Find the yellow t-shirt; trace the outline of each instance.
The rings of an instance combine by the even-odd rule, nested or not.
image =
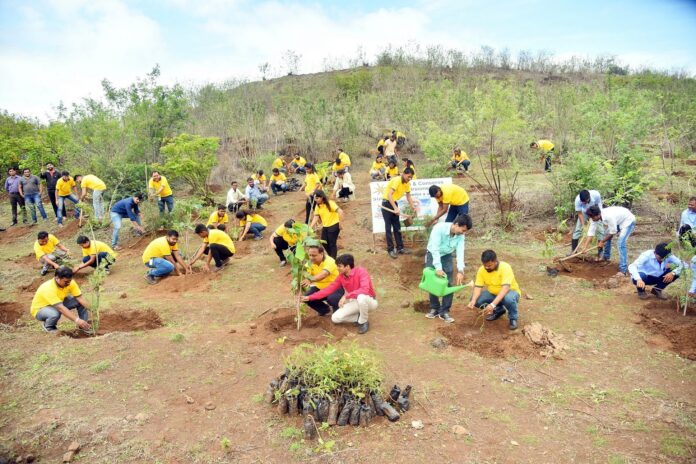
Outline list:
[[[509,285],[510,289],[520,293],[520,288],[514,276],[513,270],[509,264],[505,262],[499,261],[497,271],[489,272],[482,266],[478,269],[475,280],[475,286],[480,287],[485,287],[491,294],[496,295],[499,293],[504,284]]]
[[[330,211],[328,206],[325,204],[318,205],[315,210],[315,215],[319,216],[321,220],[323,228],[326,228],[334,225],[339,222],[338,205],[333,201],[329,199],[329,205],[333,211]]]
[[[256,174],[255,174],[250,177],[253,179],[253,180],[261,182],[266,182],[267,180],[265,174],[260,176],[260,177]]]
[[[87,256],[96,255],[99,253],[105,252],[115,258],[117,255],[111,247],[105,243],[100,241],[95,240],[91,240],[89,248],[81,248],[83,257]]]
[[[275,234],[283,238],[288,245],[292,246],[297,243],[299,237],[294,233],[290,233],[287,228],[283,224],[275,230]]]
[[[257,223],[267,227],[267,221],[261,216],[257,214],[252,214],[254,215],[247,215],[244,219],[240,219],[240,226],[245,226],[248,220],[252,223]]]
[[[335,172],[346,168],[346,167],[350,165],[345,163],[342,160],[340,164],[336,164],[335,161],[332,166],[332,171],[334,171]]]
[[[293,158],[293,160],[292,162],[301,167],[304,167],[306,164],[306,160],[302,157],[301,156],[298,158]]]
[[[94,175],[86,175],[82,177],[81,183],[81,187],[99,191],[107,189],[105,183],[100,179]]]
[[[554,145],[551,141],[547,140],[541,140],[537,141],[537,144],[541,150],[545,153],[550,151],[554,149]]]
[[[469,200],[468,194],[465,189],[457,185],[453,184],[440,185],[442,192],[441,202],[444,204],[449,204],[455,206],[460,206],[466,204]]]
[[[48,234],[48,240],[46,245],[41,246],[38,240],[35,241],[34,246],[34,250],[37,261],[46,254],[50,254],[54,252],[58,243],[60,243],[60,240],[52,234]]]
[[[74,279],[65,287],[63,288],[58,287],[54,278],[52,278],[39,286],[33,298],[30,311],[32,316],[34,318],[41,308],[54,305],[63,302],[66,297],[69,296],[77,297],[81,296],[81,291],[78,285]]]
[[[469,160],[469,158],[466,152],[462,151],[461,152],[458,156],[455,154],[454,153],[451,159],[451,160],[456,162],[460,162],[464,160]]]
[[[286,181],[288,179],[287,178],[284,173],[279,173],[277,176],[272,174],[270,178],[272,182],[277,183],[282,183]]]
[[[376,161],[372,162],[371,171],[380,171],[380,170],[385,168],[385,165],[382,161],[381,163]]]
[[[148,245],[145,250],[142,257],[143,263],[147,264],[149,260],[153,258],[163,258],[172,255],[172,251],[179,251],[178,243],[171,247],[167,241],[167,237],[163,236],[153,240]]]
[[[397,131],[396,134],[397,139],[400,138],[405,138],[405,134],[403,132]]]
[[[380,146],[384,146],[385,142],[386,141],[382,138],[381,137],[377,144],[378,149]]]
[[[387,185],[384,190],[383,195],[384,201],[389,199],[388,193],[392,189],[394,190],[392,198],[395,201],[399,200],[405,193],[410,193],[411,189],[410,187],[410,183],[403,183],[401,175],[390,179]]]
[[[161,198],[167,197],[172,195],[172,191],[165,176],[160,176],[160,182],[155,182],[153,178],[150,179],[149,184],[149,188],[154,190],[155,194],[162,186],[162,191],[159,195],[160,199]]]
[[[348,154],[344,152],[340,152],[342,153],[339,153],[338,158],[341,160],[341,164],[347,166],[351,166],[351,162],[350,158]]]
[[[326,270],[329,272],[329,275],[323,279],[312,283],[312,285],[317,287],[318,289],[322,289],[326,287],[337,278],[338,274],[338,270],[334,259],[326,254],[324,261],[318,265],[312,263],[309,269],[310,275],[314,276],[320,273],[321,271]]]
[[[417,178],[416,171],[414,167],[412,166],[411,165],[410,169],[413,170],[412,180],[416,180]]]
[[[59,196],[68,196],[72,194],[72,189],[76,184],[72,177],[69,177],[69,181],[65,181],[62,177],[56,182],[56,194]]]
[[[229,222],[229,218],[227,213],[226,212],[222,218],[219,217],[217,210],[212,212],[206,225],[207,226],[209,226],[214,223],[221,224],[226,224]]]
[[[225,246],[231,253],[235,253],[235,247],[233,242],[229,235],[223,231],[217,229],[213,229],[208,231],[208,237],[203,239],[204,243],[213,244],[219,244]]]
[[[319,175],[315,173],[311,173],[306,175],[305,180],[305,186],[304,190],[306,194],[310,194],[314,192],[317,188],[317,187],[321,188],[321,181]]]
[[[389,178],[394,178],[398,176],[399,176],[399,171],[398,167],[395,166],[394,168],[387,168],[387,176],[391,177]]]
[[[276,158],[272,164],[272,169],[280,169],[285,167],[285,164],[282,158],[278,157],[280,158]]]

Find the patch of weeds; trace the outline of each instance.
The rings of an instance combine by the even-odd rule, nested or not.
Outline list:
[[[522,442],[523,442],[528,445],[533,446],[537,445],[539,442],[539,438],[535,436],[531,435],[526,435],[522,437],[521,438]]]
[[[220,445],[223,451],[228,451],[231,446],[231,442],[228,437],[223,437],[220,441]]]
[[[255,370],[253,369],[247,369],[243,374],[245,377],[252,378],[256,376],[257,374]]]
[[[586,429],[587,433],[592,436],[592,441],[594,446],[601,447],[605,446],[607,443],[607,439],[603,436],[601,434],[598,426],[592,425]]]
[[[610,455],[607,461],[607,464],[628,464],[629,460],[625,457],[621,455]]]
[[[41,353],[35,357],[34,362],[31,369],[34,371],[36,371],[40,369],[50,361],[51,359],[50,355],[47,353]]]
[[[281,432],[281,436],[284,438],[292,439],[293,440],[297,440],[302,439],[303,435],[303,432],[299,428],[291,426],[287,427],[285,427]]]
[[[170,341],[177,343],[183,342],[185,339],[184,335],[180,333],[177,333],[170,336]]]
[[[103,360],[95,364],[90,367],[90,370],[95,373],[100,373],[110,368],[111,366],[111,361],[107,360]]]
[[[255,403],[262,403],[264,400],[263,394],[256,394],[252,396],[252,401]]]
[[[642,420],[637,420],[639,421],[632,422],[630,427],[632,431],[643,432],[648,432],[652,429],[646,425]]]
[[[139,373],[141,373],[152,369],[153,367],[153,365],[152,364],[144,363],[140,363],[135,366],[135,371]]]
[[[666,455],[673,456],[682,457],[687,455],[687,451],[688,443],[684,438],[673,435],[669,435],[661,439],[660,444],[660,449],[662,453]]]

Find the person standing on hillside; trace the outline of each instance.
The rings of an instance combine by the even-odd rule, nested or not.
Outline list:
[[[225,231],[229,220],[225,205],[219,204],[216,210],[212,212],[206,224],[207,228],[214,228],[220,230]]]
[[[238,181],[231,181],[231,188],[227,191],[226,205],[229,212],[236,212],[240,208],[247,204],[248,200],[247,199],[242,191],[238,189]]]
[[[372,180],[386,180],[386,168],[383,157],[380,153],[376,158],[371,167],[369,172]]]
[[[416,204],[411,196],[410,182],[414,173],[410,168],[406,168],[401,176],[392,178],[387,184],[383,192],[381,209],[383,218],[385,223],[385,229],[387,245],[387,251],[390,257],[396,259],[399,254],[407,254],[403,244],[402,235],[400,229],[400,210],[397,203],[398,200],[405,195],[408,203],[412,208],[414,212],[418,209]],[[392,229],[396,243],[396,250],[394,247],[394,242],[392,238]]]
[[[210,271],[210,261],[214,259],[215,265],[213,272],[218,271],[231,262],[231,258],[235,253],[235,247],[233,242],[229,235],[222,230],[214,229],[209,229],[202,224],[198,224],[195,229],[195,233],[200,236],[204,241],[189,263],[190,268],[201,256],[206,255],[207,259],[204,262],[205,271]]]
[[[248,210],[241,210],[236,213],[236,217],[239,221],[239,226],[243,228],[239,238],[240,241],[244,240],[247,234],[250,233],[254,235],[253,239],[256,241],[263,239],[262,231],[266,229],[267,225],[267,221],[261,216],[259,214],[255,214]]]
[[[332,196],[334,199],[338,196],[339,201],[347,202],[351,197],[355,190],[355,186],[352,181],[352,177],[350,173],[342,170],[336,171],[336,178],[332,194]]]
[[[322,224],[321,240],[325,242],[324,246],[328,255],[335,259],[337,255],[337,242],[340,231],[340,222],[343,218],[343,212],[334,201],[329,200],[325,192],[320,190],[315,193],[315,207],[314,216],[310,227],[314,229],[320,219]]]
[[[451,160],[450,165],[451,168],[459,171],[460,170],[468,171],[471,162],[467,154],[460,149],[455,147]]]
[[[35,242],[33,247],[36,258],[42,266],[41,272],[41,276],[46,275],[50,267],[55,269],[59,268],[62,260],[70,255],[69,251],[60,241],[57,237],[45,231],[40,231],[37,235],[37,239]]]
[[[579,240],[582,236],[582,232],[585,224],[589,218],[587,214],[588,209],[593,206],[598,206],[601,211],[602,207],[602,201],[601,194],[595,190],[583,190],[576,196],[574,204],[577,217],[575,228],[572,235],[571,254],[578,248]]]
[[[595,205],[587,209],[587,215],[592,221],[589,227],[588,232],[587,243],[594,237],[600,221],[604,226],[604,237],[598,241],[597,245],[600,250],[603,249],[603,261],[609,261],[611,257],[611,246],[613,237],[619,234],[617,247],[619,252],[619,271],[616,276],[624,276],[628,275],[628,259],[627,241],[634,229],[636,222],[636,218],[627,208],[618,206],[606,207],[600,210],[599,206]],[[582,250],[586,251],[585,246]]]
[[[263,209],[262,205],[266,202],[269,198],[268,194],[262,192],[258,185],[252,177],[248,177],[247,180],[247,185],[245,189],[244,195],[247,201],[246,203],[251,207],[253,207],[256,209]]]
[[[271,177],[270,178],[270,186],[273,193],[275,196],[279,193],[284,193],[288,190],[287,178],[284,173],[280,172],[279,168],[273,168]]]
[[[398,165],[398,159],[396,155],[397,141],[396,133],[393,132],[389,138],[389,139],[385,140],[384,145],[384,154],[387,160],[391,162],[393,160]]]
[[[57,333],[57,323],[63,315],[71,321],[80,329],[88,333],[91,328],[89,321],[89,306],[78,285],[73,279],[73,271],[69,268],[64,266],[57,269],[54,278],[45,282],[38,287],[32,301],[30,310],[31,316],[41,322],[44,330],[49,333]],[[71,309],[76,310],[77,315],[72,314]]]
[[[668,243],[658,243],[654,249],[647,250],[640,254],[638,258],[632,263],[628,267],[632,282],[636,287],[639,299],[649,299],[645,289],[647,285],[652,285],[651,293],[659,299],[664,300],[670,299],[662,292],[665,288],[679,278],[679,275],[682,268],[682,263],[678,258],[671,254]]]
[[[23,171],[23,175],[20,181],[19,188],[20,194],[25,201],[25,205],[28,204],[32,218],[32,224],[37,225],[37,218],[36,209],[38,208],[43,220],[47,220],[47,215],[43,206],[41,198],[43,188],[40,179],[36,176],[31,174],[30,168],[25,168]]]
[[[303,288],[308,289],[304,295],[303,299],[309,307],[315,310],[320,316],[324,316],[338,309],[340,301],[344,293],[342,288],[337,288],[330,292],[323,293],[321,297],[317,298],[308,299],[308,297],[321,291],[330,285],[338,277],[338,270],[334,258],[327,255],[324,249],[321,245],[310,245],[305,247],[309,260],[309,268],[307,278],[301,283]]]
[[[49,199],[52,205],[56,219],[58,218],[57,200],[56,193],[56,185],[61,176],[60,175],[52,163],[47,163],[46,168],[47,170],[41,173],[39,177],[46,181],[46,187]],[[66,216],[65,206],[62,210],[62,215]]]
[[[450,286],[463,284],[465,263],[464,259],[465,235],[472,227],[471,218],[466,214],[460,214],[451,222],[437,223],[433,228],[428,241],[426,254],[425,267],[433,268],[438,276],[447,278]],[[449,314],[454,295],[450,294],[443,297],[441,302],[437,296],[429,294],[430,312],[425,316],[430,319],[438,317],[449,324],[455,321]],[[456,252],[457,274],[455,279],[454,275],[453,256]]]
[[[17,174],[17,169],[13,167],[8,169],[8,176],[5,181],[4,187],[8,194],[12,211],[12,221],[11,226],[17,225],[18,218],[17,211],[18,205],[20,208],[22,213],[24,225],[28,223],[24,198],[20,195],[20,178]]]
[[[111,247],[118,251],[122,248],[118,246],[121,224],[122,226],[122,219],[129,218],[134,229],[141,235],[146,233],[142,226],[141,217],[138,205],[141,200],[142,202],[143,195],[139,193],[133,196],[125,198],[115,203],[110,210],[110,217],[112,222],[113,228]]]
[[[290,164],[293,170],[298,174],[306,174],[306,166],[307,162],[298,152],[294,157]]]
[[[445,222],[449,223],[453,222],[454,218],[461,214],[469,214],[469,196],[465,189],[455,184],[446,184],[441,186],[433,185],[429,187],[429,194],[431,198],[435,198],[438,203],[438,209],[430,225],[437,223],[440,217],[447,213]]]
[[[115,263],[117,255],[115,251],[105,243],[97,240],[91,240],[86,236],[82,235],[77,238],[77,243],[82,249],[82,264],[76,265],[73,269],[73,273],[76,274],[81,270],[87,267],[97,268],[100,264],[104,263],[104,268],[107,274],[110,272],[110,266]]]
[[[70,176],[68,171],[63,171],[61,177],[56,184],[58,219],[59,228],[63,226],[63,211],[65,211],[65,204],[68,200],[74,203],[75,207],[75,219],[78,219],[80,215],[80,210],[77,205],[79,201],[76,195],[75,189],[76,185],[75,181]]]
[[[145,278],[148,284],[154,285],[162,278],[174,272],[178,275],[182,275],[178,267],[182,269],[184,274],[192,272],[190,266],[184,261],[179,252],[178,245],[179,233],[174,230],[169,230],[165,236],[154,239],[148,245],[144,251],[142,258],[144,265],[150,269],[146,274]]]
[[[538,141],[530,143],[530,148],[540,150],[542,154],[542,158],[544,161],[544,169],[547,173],[551,171],[552,157],[554,154],[554,144],[548,140],[543,139]]]
[[[521,290],[516,280],[511,266],[506,262],[498,261],[496,253],[492,250],[485,250],[481,257],[482,265],[476,273],[474,290],[470,301],[467,307],[471,309],[483,309],[487,315],[486,321],[494,321],[501,317],[507,310],[510,330],[516,330],[518,326],[518,307]]]
[[[88,189],[92,189],[93,208],[96,219],[100,222],[104,217],[104,210],[103,195],[106,188],[106,184],[96,176],[91,174],[83,176],[78,173],[75,177],[75,182],[80,184],[81,190],[79,201],[82,202],[86,196]]]
[[[158,204],[160,215],[165,214],[165,205],[170,215],[174,208],[174,201],[173,192],[166,177],[161,175],[158,171],[153,171],[148,186],[151,195],[155,194],[158,198]]]
[[[680,220],[679,228],[678,232],[679,236],[683,235],[685,231],[691,230],[696,231],[696,196],[691,196],[688,201],[687,208],[681,213]],[[688,226],[688,229],[685,228]]]
[[[279,258],[280,260],[280,267],[286,266],[287,262],[284,251],[289,249],[293,254],[299,237],[293,229],[294,219],[289,219],[282,225],[278,227],[270,237],[270,243],[272,248]]]
[[[306,211],[305,224],[309,224],[310,219],[314,206],[314,194],[318,191],[322,189],[322,184],[319,175],[314,172],[314,166],[310,163],[305,164],[306,173],[304,181],[301,187],[304,191],[306,198],[306,203],[305,207]]]
[[[359,334],[365,334],[369,329],[369,312],[376,310],[378,306],[375,289],[366,268],[355,266],[353,254],[342,254],[335,261],[339,275],[325,288],[317,292],[304,297],[303,300],[309,304],[313,301],[329,296],[336,296],[340,291],[343,295],[338,302],[338,308],[332,315],[332,322],[336,324],[345,323],[357,323]]]

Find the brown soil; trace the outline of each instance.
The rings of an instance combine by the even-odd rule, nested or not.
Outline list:
[[[687,359],[696,360],[696,311],[688,311],[686,317],[676,310],[676,305],[674,301],[652,301],[639,312],[640,319],[638,323],[648,329],[654,336],[648,339],[648,343],[659,348],[668,349]]]
[[[525,358],[540,356],[537,348],[523,335],[521,330],[513,331],[508,330],[508,319],[504,317],[492,322],[486,321],[481,332],[481,318],[477,321],[477,313],[473,311],[463,311],[458,313],[455,323],[439,328],[438,332],[446,338],[452,346],[466,349],[487,358],[506,358],[510,357]]]
[[[418,300],[420,301],[415,301],[413,304],[413,309],[415,312],[424,313],[428,313],[430,309],[429,302],[428,300]]]
[[[691,165],[696,166],[696,159],[689,159],[691,160],[686,160],[685,163],[687,165]]]
[[[156,329],[164,325],[159,315],[153,310],[148,309],[146,310],[135,310],[123,312],[107,312],[101,315],[100,325],[97,334],[99,336],[115,332],[128,332],[150,330]],[[65,332],[65,335],[75,338],[90,338],[87,334],[77,330]]]
[[[200,293],[208,291],[212,281],[218,280],[221,276],[220,272],[225,272],[224,269],[215,273],[197,272],[194,269],[194,274],[190,274],[181,276],[171,275],[162,279],[155,285],[149,286],[143,279],[143,285],[148,285],[149,293],[157,295],[158,298],[164,298],[169,293]],[[213,270],[214,264],[211,268]]]
[[[559,275],[584,279],[592,282],[597,286],[606,286],[607,281],[615,276],[618,271],[616,263],[584,261],[579,259],[572,259],[565,262],[566,266],[572,271],[568,272],[559,265],[556,266],[560,271]]]
[[[67,240],[73,237],[80,229],[78,222],[78,220],[72,218],[69,219],[64,218],[63,222],[64,226],[62,228],[58,228],[55,232],[56,237],[62,240]]]
[[[36,277],[30,282],[19,286],[18,289],[22,292],[32,293],[36,291],[41,284],[50,278],[50,275],[46,274],[48,275],[44,277]]]
[[[32,253],[20,258],[15,259],[13,263],[27,266],[31,266],[38,265],[38,261],[36,259],[34,254]]]
[[[8,242],[18,238],[22,237],[35,230],[38,232],[41,229],[37,229],[37,227],[28,226],[17,226],[9,227],[5,226],[6,228],[5,232],[0,232],[0,243],[6,241]]]
[[[283,339],[283,344],[295,345],[301,343],[319,343],[323,344],[337,341],[344,338],[350,334],[350,324],[334,324],[329,316],[319,317],[312,309],[310,315],[303,317],[301,330],[297,332],[294,309],[284,309],[272,315],[264,322],[260,322],[257,329],[251,329],[253,335],[257,331],[263,331],[265,335],[254,336],[255,339],[266,340],[274,340]]]
[[[669,192],[656,192],[656,197],[660,200],[673,204],[679,203],[680,199],[678,194],[677,193]]]
[[[15,302],[2,302],[0,305],[0,324],[4,324],[13,325],[18,321],[27,309],[20,304]]]

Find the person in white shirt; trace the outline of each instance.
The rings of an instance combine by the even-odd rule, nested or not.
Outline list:
[[[333,190],[333,199],[337,196],[340,201],[348,201],[353,194],[355,190],[355,185],[353,184],[351,175],[348,171],[340,170],[336,172],[336,179],[335,184]]]
[[[579,240],[582,236],[582,231],[584,227],[585,223],[588,219],[587,213],[587,209],[596,205],[602,210],[602,201],[600,193],[595,190],[583,190],[576,196],[574,204],[577,218],[576,222],[576,226],[573,232],[572,238],[571,253],[573,253],[578,248]]]
[[[696,230],[696,196],[689,198],[689,200],[686,208],[682,213],[680,219],[680,223],[678,233],[680,237],[686,232],[690,230]]]
[[[645,250],[628,268],[633,283],[636,287],[640,299],[645,299],[649,298],[645,290],[647,285],[652,285],[651,293],[661,300],[667,300],[668,298],[663,292],[664,289],[678,278],[682,267],[681,261],[670,252],[668,242],[657,244],[654,250]]]
[[[597,205],[590,207],[587,211],[587,215],[592,221],[588,230],[588,239],[594,237],[599,222],[603,223],[605,236],[598,242],[597,246],[601,249],[603,248],[603,259],[609,262],[611,255],[611,245],[613,237],[618,234],[619,268],[617,275],[621,275],[625,276],[628,274],[627,249],[627,241],[634,229],[636,220],[635,216],[626,207],[614,206],[608,207],[601,209]]]
[[[229,212],[235,212],[247,203],[247,200],[243,192],[238,189],[238,184],[236,180],[231,183],[231,188],[227,194],[226,205]]]

